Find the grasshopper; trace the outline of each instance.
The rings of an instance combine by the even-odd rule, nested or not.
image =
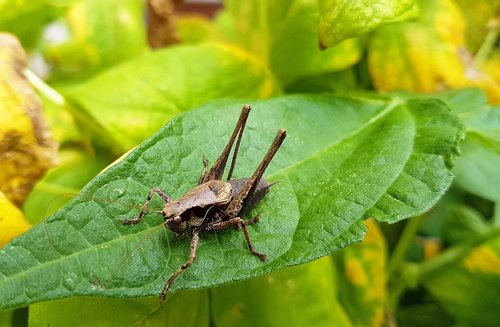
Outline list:
[[[279,130],[269,150],[251,177],[231,180],[237,157],[242,136],[251,107],[245,104],[229,141],[219,157],[209,170],[207,159],[203,159],[204,168],[198,181],[198,185],[176,200],[172,200],[170,196],[158,187],[151,189],[143,206],[137,218],[122,220],[123,225],[138,224],[143,217],[154,194],[158,194],[165,203],[162,213],[165,227],[180,235],[187,233],[191,234],[190,255],[186,262],[176,270],[168,280],[160,296],[161,301],[165,300],[168,291],[175,279],[194,262],[202,231],[212,232],[226,229],[232,226],[242,230],[250,252],[262,261],[266,261],[266,255],[255,250],[250,238],[247,226],[257,223],[259,219],[259,214],[249,220],[243,220],[243,215],[256,205],[268,192],[270,187],[275,183],[270,183],[262,177],[265,170],[286,137],[286,132],[283,128]],[[236,140],[230,167],[226,181],[222,180],[229,155]]]

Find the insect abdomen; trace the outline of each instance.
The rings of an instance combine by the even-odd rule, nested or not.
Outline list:
[[[260,202],[269,191],[270,183],[262,177],[256,187],[253,195],[248,197],[245,201],[244,205],[238,214],[241,216],[252,209],[256,204]],[[233,194],[237,194],[240,192],[248,178],[242,178],[228,181],[231,185],[233,190]]]

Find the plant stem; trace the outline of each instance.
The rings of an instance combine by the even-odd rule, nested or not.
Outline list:
[[[452,265],[460,260],[470,253],[470,251],[476,247],[489,241],[492,239],[500,237],[500,227],[493,227],[487,231],[478,235],[461,244],[452,247],[433,259],[423,263],[420,266],[417,278],[419,282],[437,273],[439,270]]]
[[[405,271],[405,268],[410,268],[409,263],[405,263],[407,250],[411,244],[420,225],[424,218],[424,216],[420,215],[409,220],[398,242],[388,263],[388,279],[390,286],[388,297],[388,304],[392,311],[396,312],[400,297],[408,287],[408,281],[404,274],[409,271]]]
[[[390,280],[394,275],[402,266],[405,260],[406,253],[413,240],[416,233],[424,217],[423,215],[415,217],[409,220],[399,240],[389,261],[388,266],[388,279]]]
[[[474,66],[477,67],[484,63],[490,54],[495,45],[499,35],[500,29],[500,25],[496,18],[488,24],[489,28],[488,33],[487,33],[483,42],[480,47],[476,53],[474,60]]]
[[[65,100],[63,96],[47,84],[45,82],[29,69],[24,69],[24,75],[35,89],[42,94],[48,99],[52,102],[58,106],[65,106]]]

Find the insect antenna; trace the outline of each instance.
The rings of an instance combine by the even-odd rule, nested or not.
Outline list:
[[[70,201],[78,195],[78,193],[66,193],[62,194],[59,194],[51,198],[44,207],[43,214],[40,219],[44,218],[63,207],[66,203]],[[90,200],[107,204],[117,204],[126,208],[137,209],[141,209],[141,205],[131,204],[130,202],[124,201],[117,199],[108,199],[100,197],[94,196],[80,196],[85,201],[90,201]],[[161,213],[161,210],[156,210],[148,208],[147,212]],[[58,202],[61,201],[61,203]]]
[[[212,180],[221,180],[227,163],[228,158],[232,148],[234,142],[236,138],[238,138],[237,143],[239,149],[239,141],[242,139],[240,134],[246,123],[251,107],[248,105],[244,105],[241,111],[239,119],[227,144],[218,159],[214,163],[207,173],[201,181],[203,183]],[[237,152],[235,149],[235,154],[233,154],[233,162],[236,160]],[[233,168],[234,170],[234,164],[232,164]]]
[[[238,134],[238,138],[234,149],[229,171],[226,180],[230,180],[232,176],[235,166],[239,149],[242,137],[246,124],[246,119],[242,124]],[[250,106],[248,106],[248,110],[252,110]]]

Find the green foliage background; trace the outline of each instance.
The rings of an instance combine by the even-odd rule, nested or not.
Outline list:
[[[44,104],[45,115],[60,146],[60,164],[40,180],[24,205],[24,213],[36,226],[0,250],[0,324],[11,326],[29,304],[29,326],[103,325],[268,326],[430,326],[496,326],[500,317],[500,111],[498,50],[497,46],[499,1],[475,2],[467,0],[409,1],[354,1],[331,0],[227,1],[214,19],[180,16],[177,21],[181,44],[154,51],[147,48],[144,3],[134,0],[40,0],[0,2],[0,29],[16,34],[32,59],[40,55],[50,65],[45,84],[32,80]],[[163,227],[159,213],[149,212],[144,222],[134,227],[121,226],[120,219],[136,215],[149,189],[159,185],[175,198],[195,185],[204,155],[212,162],[223,147],[244,102],[253,107],[242,145],[236,176],[248,176],[258,164],[278,128],[286,128],[289,136],[266,173],[266,178],[280,181],[253,213],[261,212],[261,222],[249,229],[256,246],[271,259],[264,265],[247,253],[241,233],[231,231],[203,236],[196,263],[175,282],[176,291],[162,306],[156,297],[170,274],[188,257],[188,239],[177,239]],[[66,32],[63,40],[50,39],[46,31],[48,26]],[[127,151],[126,155],[96,177],[101,170]],[[162,202],[154,200],[152,207],[159,211]]]

